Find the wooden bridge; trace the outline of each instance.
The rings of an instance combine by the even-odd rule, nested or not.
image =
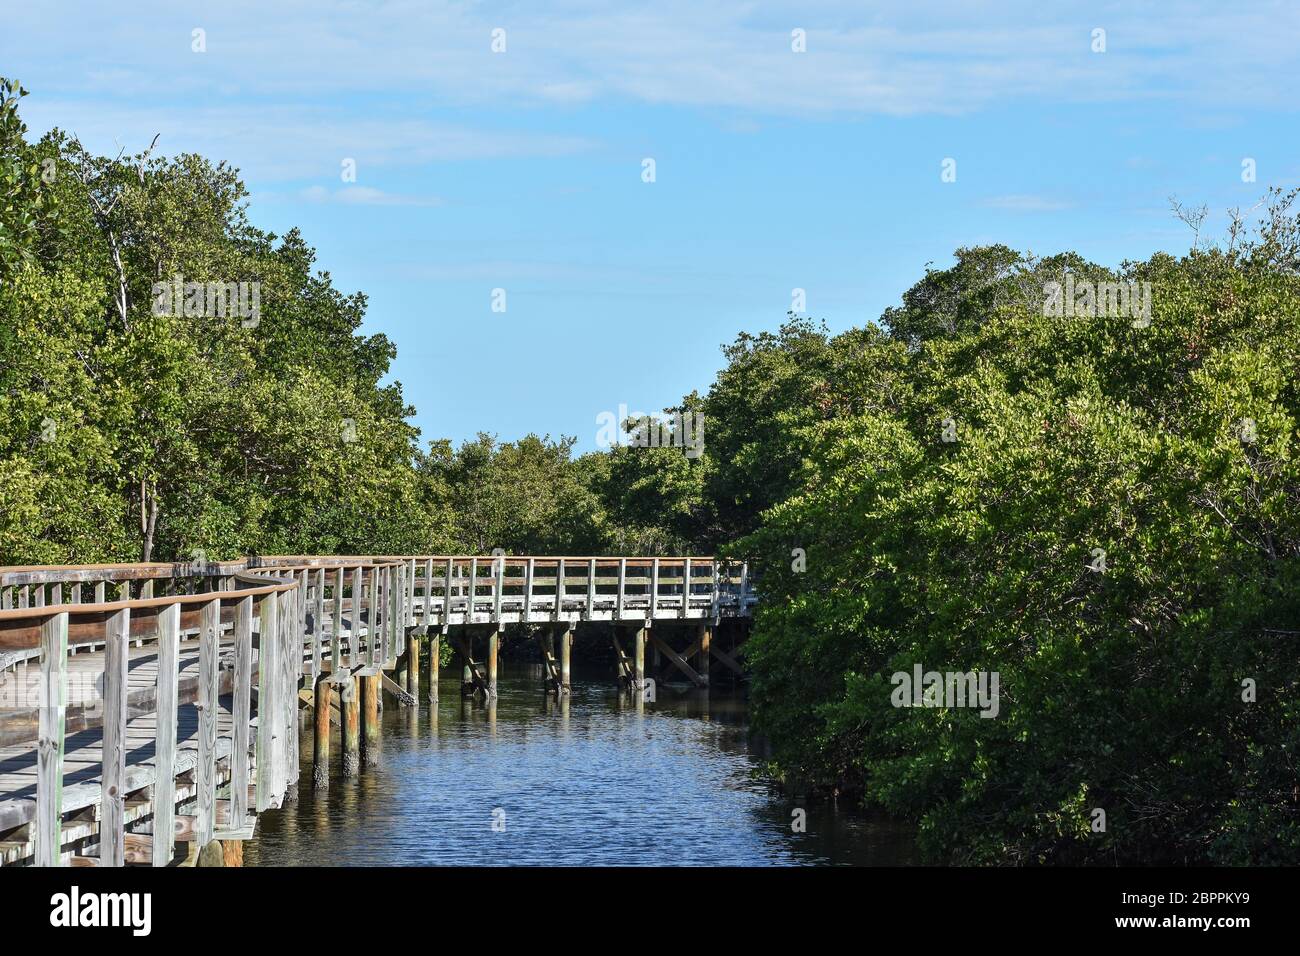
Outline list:
[[[332,722],[339,726],[342,771],[351,776],[377,748],[384,697],[406,707],[437,703],[442,640],[458,650],[463,694],[496,700],[498,641],[509,625],[537,643],[548,693],[568,694],[574,635],[611,640],[620,680],[637,698],[647,685],[646,648],[652,651],[651,671],[662,676],[668,668],[697,687],[707,687],[714,665],[739,676],[737,649],[754,602],[747,566],[710,558],[491,556],[264,557],[239,562],[0,568],[0,865],[163,866],[198,860],[199,851],[218,840],[227,860],[237,862],[261,812],[280,807],[299,782],[302,713],[311,711],[314,784],[328,782]],[[729,649],[714,641],[714,630],[727,626]]]

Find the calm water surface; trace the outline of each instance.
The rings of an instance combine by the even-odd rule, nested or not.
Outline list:
[[[716,688],[707,693],[658,685],[657,701],[639,708],[611,682],[585,680],[577,669],[571,700],[559,703],[541,694],[539,669],[519,665],[501,672],[497,706],[461,702],[458,680],[443,680],[436,715],[424,704],[417,715],[396,706],[386,707],[380,762],[349,781],[338,775],[338,730],[332,744],[334,771],[327,794],[312,792],[310,729],[303,739],[303,766],[297,801],[260,818],[257,838],[245,845],[245,865],[896,865],[916,861],[909,833],[898,825],[845,809],[785,798],[751,776],[758,757],[752,753],[743,695]],[[807,833],[791,833],[791,811],[806,802]]]

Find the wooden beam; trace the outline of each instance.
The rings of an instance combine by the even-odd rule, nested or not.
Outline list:
[[[710,650],[712,657],[718,660],[735,673],[740,676],[744,676],[744,672],[741,666],[731,655],[724,651],[719,647],[711,645]]]
[[[403,687],[386,674],[381,674],[382,687],[387,690],[398,699],[401,704],[406,705],[414,705],[416,702]]]
[[[707,682],[676,652],[659,637],[653,628],[649,633],[650,641],[684,674],[697,686],[702,687],[707,686]]]

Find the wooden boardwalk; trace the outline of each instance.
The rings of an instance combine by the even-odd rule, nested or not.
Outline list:
[[[377,741],[384,690],[402,704],[418,706],[422,661],[436,702],[440,643],[444,638],[459,650],[464,693],[496,696],[497,651],[503,628],[524,631],[536,642],[551,693],[568,693],[570,649],[578,632],[612,640],[620,677],[633,694],[646,686],[646,652],[696,686],[707,687],[714,664],[739,675],[734,630],[730,652],[711,641],[715,627],[749,617],[755,600],[745,565],[731,566],[711,558],[583,558],[490,556],[273,557],[226,563],[0,568],[0,865],[173,865],[216,839],[229,849],[253,834],[258,813],[278,807],[298,782],[300,713],[313,712],[316,782],[327,778],[332,723],[339,725],[344,773],[356,773],[363,748]]]

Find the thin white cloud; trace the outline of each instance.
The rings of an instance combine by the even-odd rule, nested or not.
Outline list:
[[[438,197],[405,195],[386,192],[377,188],[353,185],[331,190],[317,184],[299,192],[301,198],[314,202],[327,202],[354,205],[429,207],[444,205],[444,201]]]
[[[1033,213],[1042,213],[1063,211],[1074,207],[1074,202],[1042,195],[1026,194],[1011,194],[990,197],[980,200],[979,204],[985,207],[1012,212]]]
[[[430,106],[516,108],[615,99],[688,106],[737,108],[760,114],[953,114],[1040,97],[1066,102],[1178,100],[1201,107],[1294,107],[1290,82],[1300,70],[1300,4],[1175,0],[1157,5],[1009,0],[995,9],[961,0],[883,5],[817,0],[757,6],[748,0],[663,0],[652,8],[597,0],[502,6],[409,0],[362,6],[353,0],[271,3],[238,0],[192,10],[156,0],[134,4],[130,12],[91,2],[63,4],[57,18],[37,3],[12,6],[5,27],[21,49],[42,51],[22,77],[38,88],[96,96],[102,104],[144,97],[243,97],[337,102],[341,111],[364,115],[385,96],[422,99]],[[506,30],[506,52],[491,53],[491,30]],[[1106,53],[1092,53],[1092,29],[1106,29]],[[191,30],[205,29],[206,53],[191,52]],[[793,28],[806,30],[807,52],[791,51]]]
[[[158,148],[161,153],[195,152],[228,160],[252,179],[327,179],[337,184],[344,160],[354,160],[360,186],[373,169],[483,159],[565,156],[594,148],[593,140],[574,136],[477,128],[403,116],[360,115],[314,105],[218,105],[183,108],[170,106],[98,104],[85,100],[64,100],[38,95],[39,89],[23,103],[23,118],[35,133],[56,126],[78,136],[89,149],[115,154],[123,145],[129,154],[145,147],[155,134],[161,134]]]

